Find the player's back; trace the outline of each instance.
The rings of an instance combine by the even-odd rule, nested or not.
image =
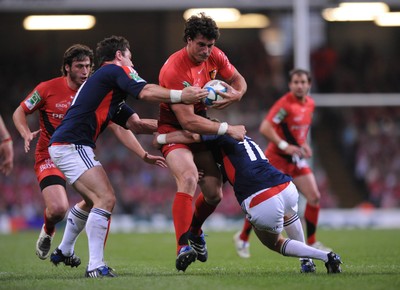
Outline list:
[[[224,173],[234,188],[235,194],[239,202],[240,203],[250,195],[260,190],[284,183],[291,180],[290,176],[284,174],[271,165],[258,144],[246,135],[244,141],[238,141],[227,135],[223,135],[216,138],[213,148],[220,148],[220,156],[215,158],[223,164]]]

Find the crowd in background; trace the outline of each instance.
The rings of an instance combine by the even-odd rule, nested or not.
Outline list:
[[[353,165],[355,182],[361,182],[367,189],[366,201],[377,207],[388,208],[400,206],[400,146],[400,107],[358,107],[340,111],[344,125],[341,129],[342,155]],[[97,150],[99,159],[105,167],[116,191],[118,201],[115,213],[129,213],[144,219],[158,213],[170,217],[173,195],[176,190],[174,181],[169,170],[149,165],[127,151],[113,136],[106,134],[100,138]],[[43,202],[33,169],[34,160],[33,151],[26,155],[23,150],[23,140],[16,132],[11,121],[11,115],[20,102],[37,83],[30,78],[34,73],[29,68],[29,59],[16,60],[20,65],[5,61],[0,68],[0,88],[4,94],[1,103],[1,113],[11,132],[14,141],[15,165],[12,174],[8,177],[0,176],[0,214],[29,217],[42,216]],[[230,50],[230,58],[246,78],[249,89],[243,100],[224,111],[210,111],[210,115],[227,121],[234,124],[244,124],[250,136],[264,149],[267,143],[258,132],[258,127],[269,107],[277,98],[287,91],[287,72],[293,64],[268,55],[261,43],[252,43],[245,47],[239,47]],[[343,92],[398,92],[400,84],[396,78],[399,74],[399,68],[390,67],[390,60],[366,46],[361,52],[349,46],[341,51],[337,51],[331,47],[323,47],[312,53],[313,91],[326,93]],[[321,204],[323,208],[340,206],[340,202],[329,187],[330,181],[323,168],[319,166],[317,151],[317,155],[313,162],[316,176],[322,196]],[[216,211],[230,217],[242,217],[241,209],[237,204],[230,185],[224,185],[224,199]],[[135,102],[131,105],[144,117],[157,117],[158,105]],[[161,154],[151,146],[152,136],[138,136],[144,147],[155,154]],[[79,195],[68,187],[71,205],[79,200]],[[251,47],[252,54],[242,53]]]

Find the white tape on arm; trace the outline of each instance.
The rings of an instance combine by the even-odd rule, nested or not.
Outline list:
[[[289,146],[288,142],[284,141],[286,140],[282,140],[277,144],[279,145],[277,145],[279,149],[283,151]]]
[[[180,103],[181,101],[182,91],[180,90],[170,90],[170,95],[171,103]]]
[[[227,132],[228,128],[228,123],[226,122],[222,122],[224,123],[221,123],[218,129],[218,130],[217,134],[219,135],[223,135]]]
[[[158,135],[156,139],[158,143],[158,144],[163,145],[163,144],[167,144],[166,141],[166,134],[162,134]]]

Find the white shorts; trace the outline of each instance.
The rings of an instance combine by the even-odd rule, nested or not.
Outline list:
[[[91,168],[95,166],[102,166],[100,162],[96,160],[96,158],[92,148],[88,146],[71,144],[59,145],[54,145],[54,144],[48,148],[49,153],[54,164],[62,171],[66,178],[69,184],[73,184],[84,172]]]
[[[242,208],[247,215],[247,217],[253,226],[258,229],[278,234],[282,232],[284,221],[284,216],[291,216],[297,213],[298,209],[298,201],[299,195],[296,187],[290,180],[290,182],[266,189],[253,194],[243,201]]]

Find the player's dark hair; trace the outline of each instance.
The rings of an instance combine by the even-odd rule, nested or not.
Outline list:
[[[74,44],[67,49],[64,54],[63,61],[61,68],[62,75],[65,76],[67,75],[67,70],[66,72],[65,66],[68,65],[71,67],[73,62],[76,61],[82,61],[87,57],[89,57],[90,61],[91,67],[93,67],[94,56],[93,52],[88,46],[80,44]]]
[[[116,52],[120,50],[124,56],[126,49],[130,49],[130,45],[128,40],[121,36],[116,36],[114,35],[112,36],[104,39],[97,44],[96,51],[96,62],[98,66],[100,66],[105,62],[114,60]]]
[[[311,75],[309,71],[303,69],[295,68],[289,72],[289,82],[291,82],[293,78],[294,75],[306,75],[307,78],[309,83],[311,83],[312,80]]]
[[[186,44],[189,38],[194,39],[197,35],[201,35],[210,40],[214,40],[212,39],[218,40],[220,33],[215,21],[211,17],[207,16],[202,12],[197,15],[193,15],[186,21],[185,26],[184,35],[183,39]]]

